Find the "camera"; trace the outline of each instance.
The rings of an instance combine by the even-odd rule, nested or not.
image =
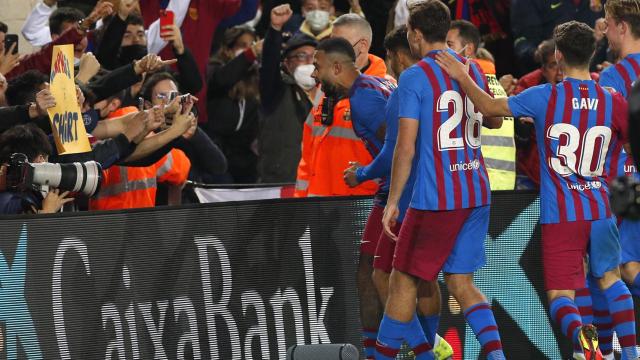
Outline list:
[[[102,179],[102,169],[100,164],[94,161],[59,164],[55,163],[29,163],[26,155],[21,153],[16,153],[11,156],[10,161],[6,170],[6,189],[23,192],[32,190],[37,191],[46,190],[42,187],[51,187],[66,191],[83,193],[89,196],[94,195],[99,189]]]

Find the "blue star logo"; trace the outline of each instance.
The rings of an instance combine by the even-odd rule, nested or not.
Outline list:
[[[488,233],[485,241],[487,261],[486,265],[474,274],[475,284],[487,298],[490,304],[498,302],[526,335],[535,347],[549,359],[559,359],[563,357],[554,335],[547,312],[537,292],[519,263],[529,243],[538,221],[540,202],[538,198],[519,214],[503,232],[494,239]],[[469,325],[467,323],[465,333],[464,355],[466,359],[477,358],[481,351],[480,345]],[[513,241],[516,239],[526,239],[526,241]]]

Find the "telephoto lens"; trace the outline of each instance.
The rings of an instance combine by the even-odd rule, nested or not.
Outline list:
[[[81,162],[57,164],[59,163],[36,163],[28,164],[32,167],[30,182],[35,185],[44,185],[66,191],[77,192],[83,193],[88,196],[94,195],[99,189],[102,178],[102,169],[100,164],[94,161],[79,163]]]

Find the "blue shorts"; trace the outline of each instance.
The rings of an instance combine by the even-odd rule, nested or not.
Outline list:
[[[542,244],[545,290],[573,290],[583,288],[585,283],[584,262],[585,255],[589,254],[589,271],[595,278],[601,278],[606,272],[617,268],[620,262],[620,248],[618,230],[614,218],[596,220],[565,222],[554,224],[542,224]]]
[[[467,274],[475,272],[486,263],[485,248],[485,241],[489,223],[490,205],[474,208],[460,209],[448,211],[427,211],[410,208],[402,224],[394,255],[393,268],[412,275],[427,281],[436,280],[440,271],[456,274]]]
[[[640,262],[640,221],[622,220],[622,221],[618,228],[619,232],[621,251],[621,263],[625,264],[629,262]]]

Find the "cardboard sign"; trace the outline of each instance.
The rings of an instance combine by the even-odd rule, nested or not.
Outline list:
[[[73,45],[60,45],[54,46],[50,78],[50,90],[56,101],[56,106],[47,110],[48,112],[58,153],[62,155],[89,152],[91,148],[85,128],[81,111],[77,102],[76,93],[76,86],[74,81],[73,52]]]

